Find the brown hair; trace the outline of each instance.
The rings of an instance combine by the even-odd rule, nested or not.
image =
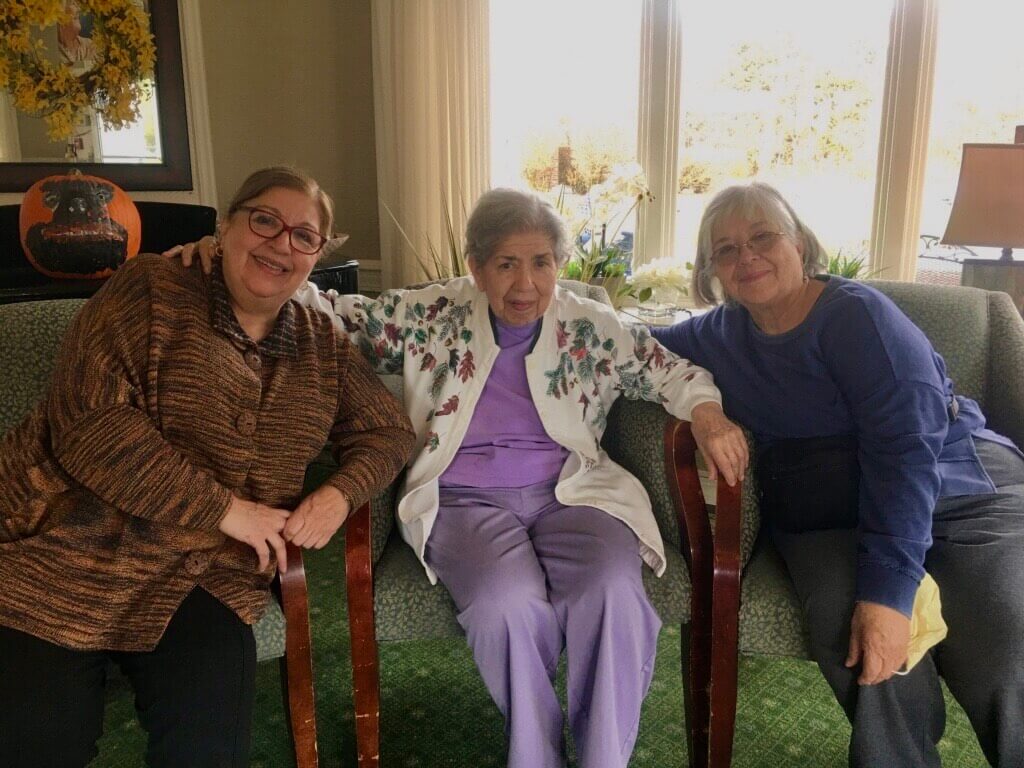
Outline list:
[[[283,188],[305,193],[316,205],[320,220],[320,233],[329,239],[334,222],[334,207],[331,198],[310,175],[298,169],[288,166],[271,166],[253,172],[241,184],[230,201],[226,216],[231,217],[241,206],[272,188]]]

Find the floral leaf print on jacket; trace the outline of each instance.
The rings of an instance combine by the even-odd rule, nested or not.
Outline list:
[[[556,339],[560,351],[558,364],[554,369],[544,372],[548,382],[546,394],[557,399],[567,396],[579,382],[581,390],[577,403],[581,404],[584,419],[589,408],[593,407],[593,423],[603,429],[607,414],[605,406],[599,395],[598,378],[610,374],[612,364],[618,353],[613,339],[602,340],[596,330],[594,323],[589,318],[578,318],[570,321],[558,320],[556,328]],[[587,390],[591,391],[593,398],[587,396]]]
[[[408,328],[399,327],[393,320],[397,305],[401,299],[400,295],[385,291],[377,301],[361,301],[354,304],[353,308],[357,313],[361,311],[366,318],[362,325],[354,319],[344,315],[340,316],[347,333],[356,340],[358,348],[378,373],[393,374],[398,373],[402,370],[403,360],[402,345],[409,332]],[[359,332],[365,329],[365,333]]]
[[[406,305],[403,315],[406,351],[413,358],[419,357],[419,370],[432,372],[430,387],[430,396],[436,406],[451,375],[455,372],[464,384],[473,376],[475,369],[472,353],[467,350],[460,356],[459,347],[470,343],[473,337],[472,331],[465,326],[471,312],[471,302],[454,303],[447,297],[441,295],[434,303],[428,304],[417,302]],[[448,360],[439,359],[438,343],[448,348]],[[450,412],[439,408],[432,413],[436,416],[445,415],[454,411],[458,402],[456,397],[455,407]]]
[[[556,328],[557,346],[561,350],[557,366],[544,374],[548,382],[546,394],[560,400],[578,386],[581,390],[576,402],[582,406],[583,418],[590,411],[593,424],[603,431],[607,416],[606,404],[600,396],[600,378],[614,375],[617,380],[613,387],[629,399],[642,399],[658,402],[665,402],[650,376],[648,371],[673,367],[677,361],[667,362],[664,351],[643,327],[630,328],[634,343],[633,354],[620,364],[616,362],[620,354],[614,337],[601,338],[593,322],[585,317],[567,321],[558,321]]]

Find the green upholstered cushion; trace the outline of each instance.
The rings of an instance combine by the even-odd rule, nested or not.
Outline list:
[[[774,547],[762,540],[758,545],[744,572],[741,593],[740,626],[739,644],[741,653],[774,656],[808,657],[808,641],[803,624],[799,603],[784,564]]]
[[[18,423],[47,390],[59,346],[65,330],[78,309],[84,302],[80,300],[49,300],[0,305],[0,371],[0,434],[4,434]]]
[[[67,299],[7,304],[0,305],[0,369],[0,435],[17,424],[46,391],[59,346],[65,330],[84,300]],[[284,656],[284,618],[277,601],[271,601],[267,613],[254,627],[257,644],[257,656],[261,660]]]
[[[285,655],[285,619],[281,608],[276,599],[270,599],[265,615],[253,627],[254,636],[256,641],[257,661],[264,661],[281,657]]]
[[[990,427],[1014,440],[1018,446],[1024,446],[1024,378],[1021,374],[1024,369],[1024,320],[1008,294],[997,292],[988,293],[988,314],[990,326],[989,346],[990,350],[985,413]]]
[[[889,296],[912,321],[923,330],[935,348],[945,359],[948,372],[958,393],[977,400],[984,409],[988,369],[990,328],[988,306],[988,292],[980,289],[952,286],[943,286],[883,281],[871,281],[871,285]]]

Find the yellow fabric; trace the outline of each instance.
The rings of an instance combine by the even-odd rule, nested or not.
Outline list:
[[[908,672],[918,663],[928,650],[943,640],[947,635],[947,626],[941,614],[941,603],[938,585],[930,575],[926,573],[920,584],[916,594],[911,616],[910,637],[908,656],[905,667]]]

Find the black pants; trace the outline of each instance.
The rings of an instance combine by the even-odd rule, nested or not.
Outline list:
[[[148,734],[147,765],[156,767],[241,768],[248,765],[255,684],[255,643],[251,627],[202,589],[195,588],[177,610],[156,648],[151,652],[72,651],[7,627],[0,627],[0,765],[4,768],[81,768],[97,755],[96,743],[102,732],[106,670],[108,662],[117,664],[133,686],[138,717]]]
[[[978,441],[978,455],[997,488],[997,493],[939,499],[933,518],[933,543],[924,565],[940,587],[942,612],[949,629],[949,636],[907,674],[870,687],[856,684],[859,668],[845,668],[856,584],[857,540],[856,529],[819,530],[802,533],[772,532],[774,540],[791,574],[809,626],[811,652],[852,725],[848,765],[858,768],[939,768],[937,744],[945,727],[945,708],[939,681],[940,674],[969,717],[989,764],[998,768],[1024,768],[1024,462],[1015,452],[994,443]]]

